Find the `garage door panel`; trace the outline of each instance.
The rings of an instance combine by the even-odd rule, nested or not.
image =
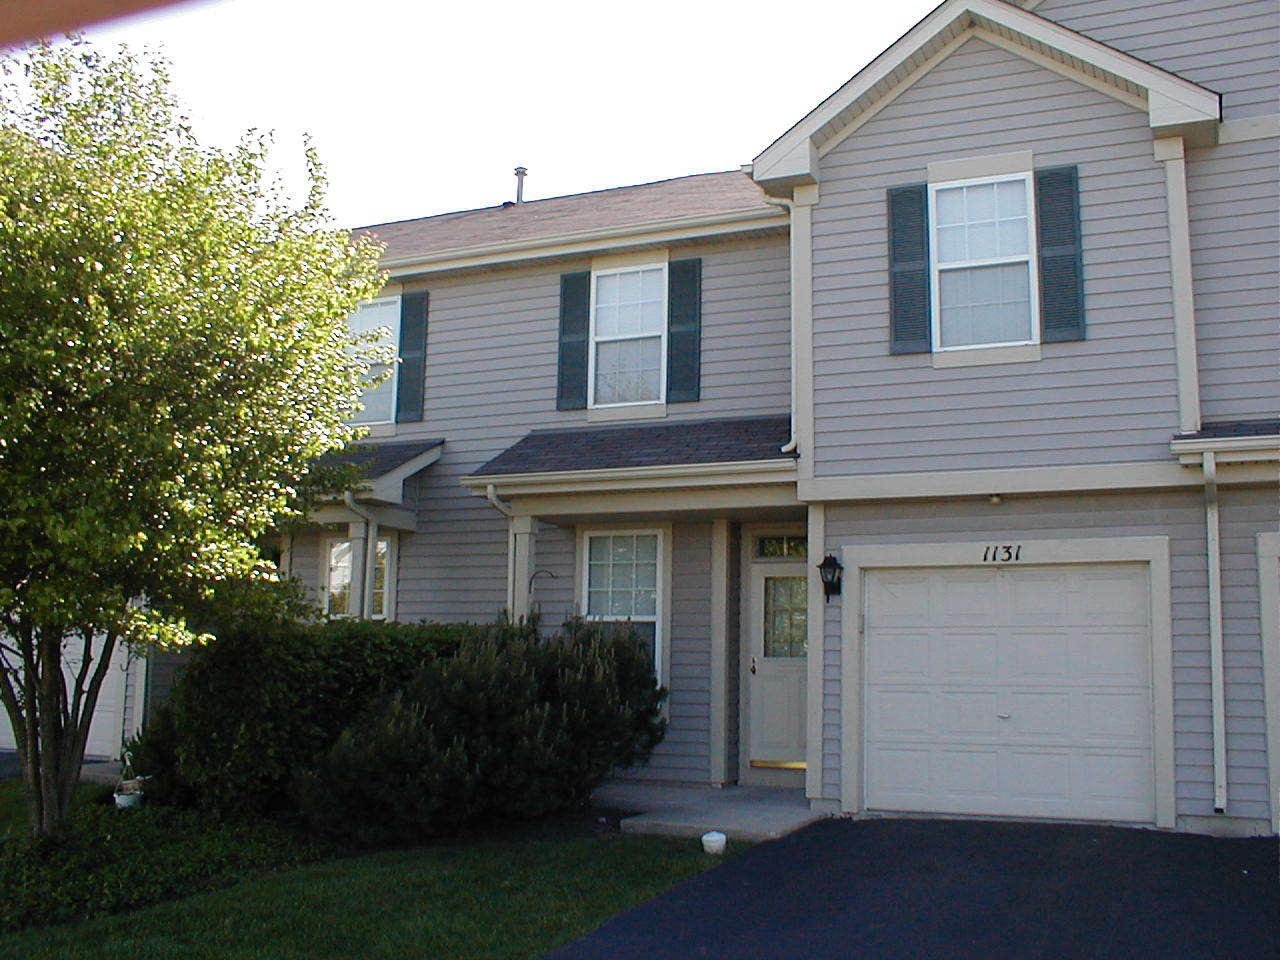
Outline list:
[[[894,589],[880,589],[881,570],[867,572],[865,728],[866,805],[874,810],[1143,821],[1155,818],[1151,714],[1149,600],[1145,565],[1100,565],[1014,568],[940,568],[884,573]],[[917,603],[928,597],[927,620],[918,606],[910,611],[895,610],[895,604]],[[911,631],[884,627],[913,618]]]
[[[939,682],[953,682],[957,680],[991,681],[996,678],[999,667],[999,637],[991,631],[970,631],[946,630],[935,633],[929,664],[934,666],[930,679]]]
[[[1130,684],[1137,683],[1146,684],[1150,674],[1150,643],[1146,632],[1133,630],[1114,630],[1108,631],[1095,628],[1089,630],[1080,644],[1080,672],[1090,684],[1109,683]]]

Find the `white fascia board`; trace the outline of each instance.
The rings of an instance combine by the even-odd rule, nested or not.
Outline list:
[[[1205,125],[1218,123],[1221,116],[1219,94],[1001,0],[947,0],[755,158],[753,176],[758,182],[770,178],[773,168],[786,169],[788,176],[815,175],[818,167],[802,170],[795,164],[803,145],[855,101],[877,85],[944,30],[962,18],[968,27],[995,24],[1049,46],[1067,55],[1148,90],[1151,126],[1161,135],[1201,133]]]
[[[433,255],[386,259],[379,266],[395,277],[413,276],[530,260],[581,255],[645,244],[656,244],[786,226],[788,222],[787,211],[763,203],[759,206],[694,217],[665,219],[621,228],[607,227],[537,239],[487,244],[441,252]]]
[[[1280,435],[1267,436],[1173,440],[1169,448],[1184,464],[1199,464],[1204,453],[1214,453],[1219,463],[1280,461]]]
[[[675,465],[665,465],[586,470],[560,471],[518,474],[472,475],[461,478],[462,484],[473,491],[483,491],[492,484],[501,495],[571,492],[612,489],[619,490],[664,489],[680,486],[714,486],[795,482],[796,462],[792,457],[769,460]]]
[[[413,511],[401,507],[371,504],[361,504],[362,508],[375,518],[380,527],[410,532],[417,531],[417,518]],[[339,523],[343,524],[365,522],[363,518],[341,504],[329,504],[313,508],[307,515],[307,520],[311,523],[323,525]]]

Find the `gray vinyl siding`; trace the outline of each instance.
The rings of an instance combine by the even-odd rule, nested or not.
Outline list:
[[[555,410],[560,274],[590,268],[589,258],[533,268],[514,268],[448,278],[420,284],[430,292],[424,422],[397,428],[396,438],[445,437],[442,458],[410,484],[420,530],[401,539],[397,615],[400,620],[483,620],[493,617],[506,601],[507,523],[488,502],[462,487],[459,480],[532,429],[587,424],[587,412]],[[785,236],[765,236],[745,240],[671,247],[671,258],[701,256],[703,264],[702,400],[668,406],[668,419],[777,413],[789,410],[789,257]],[[563,583],[538,578],[534,600],[564,605]]]
[[[1047,0],[1033,12],[1222,94],[1224,118],[1230,119],[1272,114],[1280,110],[1278,80],[1280,73],[1280,5],[1271,0],[1063,0]]]
[[[1187,167],[1202,415],[1205,421],[1263,418],[1280,415],[1280,141],[1272,139],[1227,144],[1189,152]]]
[[[541,614],[544,629],[553,630],[580,610],[575,596],[576,584],[576,531],[571,527],[557,526],[539,521],[535,534],[535,555],[533,588],[531,594],[531,606]]]
[[[679,523],[672,526],[672,594],[670,601],[669,671],[667,708],[669,721],[666,735],[647,762],[620,774],[628,778],[677,782],[707,782],[710,774],[710,683],[711,661],[710,619],[711,567],[711,525],[707,523]]]
[[[814,292],[815,472],[818,476],[1164,460],[1176,425],[1176,384],[1164,172],[1153,158],[1146,113],[973,38],[827,155],[821,162],[821,199],[814,212]],[[885,191],[890,187],[926,181],[928,162],[1015,151],[1032,150],[1036,167],[1075,164],[1080,172],[1087,340],[1043,345],[1041,361],[934,370],[929,354],[889,355],[887,232]]]
[[[827,507],[827,549],[853,544],[939,543],[993,540],[1144,536],[1168,536],[1171,548],[1176,813],[1181,816],[1213,814],[1211,704],[1208,641],[1206,534],[1203,498],[1198,491],[1014,498],[995,505],[982,500],[905,502]],[[1263,685],[1254,535],[1259,531],[1277,529],[1277,487],[1222,489],[1224,630],[1228,765],[1228,816],[1262,819],[1270,815],[1266,787],[1266,747],[1263,737]],[[839,604],[827,607],[823,699],[823,794],[828,797],[839,797],[841,744],[841,629]]]

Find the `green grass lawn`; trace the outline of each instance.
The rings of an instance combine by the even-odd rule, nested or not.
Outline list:
[[[226,889],[102,919],[63,926],[38,928],[0,939],[0,957],[30,960],[206,960],[365,960],[421,958],[534,958],[711,865],[715,861],[701,852],[697,841],[612,836],[558,841],[483,843],[380,853],[307,866],[250,880]]]
[[[298,841],[268,826],[228,835],[229,827],[158,809],[137,818],[134,812],[89,807],[78,816],[84,836],[68,853],[41,850],[40,858],[57,858],[7,882],[24,884],[24,896],[101,899],[94,891],[118,891],[135,869],[148,875],[143,901],[156,904],[108,916],[0,935],[0,957],[28,960],[295,960],[348,960],[536,957],[714,864],[695,841],[609,835],[568,839],[481,841],[341,857],[271,872],[269,864],[325,855],[323,850],[308,854]],[[17,782],[0,782],[0,842],[16,844],[25,820]],[[200,884],[207,892],[167,899]],[[113,892],[112,903],[130,904],[129,896]],[[16,889],[0,890],[0,897],[14,897]]]

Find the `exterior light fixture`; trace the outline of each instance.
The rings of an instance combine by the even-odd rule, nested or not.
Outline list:
[[[823,586],[824,600],[841,594],[841,584],[843,567],[839,560],[831,554],[827,554],[818,566]]]

